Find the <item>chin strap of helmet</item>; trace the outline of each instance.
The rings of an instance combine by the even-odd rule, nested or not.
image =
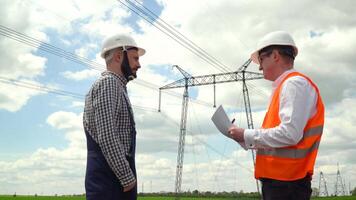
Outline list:
[[[123,60],[121,65],[121,69],[122,71],[124,76],[128,82],[131,80],[135,79],[136,77],[135,73],[134,75],[131,68],[129,64],[127,53],[127,50],[130,50],[128,49],[123,51],[123,57],[124,55]]]

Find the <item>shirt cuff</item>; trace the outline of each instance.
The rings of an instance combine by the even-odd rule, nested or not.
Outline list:
[[[254,137],[256,135],[256,131],[253,129],[245,129],[244,134],[244,139],[246,148],[253,149],[255,148],[255,144]]]
[[[129,185],[135,181],[136,181],[136,179],[134,175],[131,171],[131,170],[129,171],[132,173],[127,174],[123,177],[122,178],[120,181],[123,187],[125,187]]]

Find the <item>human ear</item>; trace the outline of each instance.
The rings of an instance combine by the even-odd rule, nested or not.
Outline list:
[[[122,55],[120,51],[117,51],[115,52],[113,57],[116,62],[120,62],[121,58]]]
[[[279,60],[281,56],[279,52],[280,51],[274,50],[272,52],[272,56],[273,60],[278,61]]]

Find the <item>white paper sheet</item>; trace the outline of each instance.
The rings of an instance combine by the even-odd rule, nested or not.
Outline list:
[[[215,112],[211,118],[213,122],[217,128],[221,133],[227,137],[232,139],[229,133],[228,134],[228,129],[230,128],[232,124],[225,111],[221,104]],[[246,150],[248,150],[243,142],[240,143],[239,141],[240,146]]]
[[[219,131],[227,137],[231,138],[230,134],[228,132],[229,127],[232,125],[231,122],[228,117],[225,111],[222,106],[223,105],[220,105],[211,118],[213,122]]]

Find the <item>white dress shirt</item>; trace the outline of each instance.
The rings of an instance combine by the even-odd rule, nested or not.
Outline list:
[[[316,105],[318,96],[313,86],[303,76],[294,76],[289,78],[283,83],[280,94],[279,116],[281,121],[279,125],[273,128],[263,129],[246,129],[244,132],[245,147],[250,148],[276,148],[289,146],[297,144],[303,138],[303,130],[307,122],[316,112]],[[276,79],[272,84],[273,90],[270,98],[270,102],[277,87],[287,75],[296,71],[292,69],[285,72]]]

